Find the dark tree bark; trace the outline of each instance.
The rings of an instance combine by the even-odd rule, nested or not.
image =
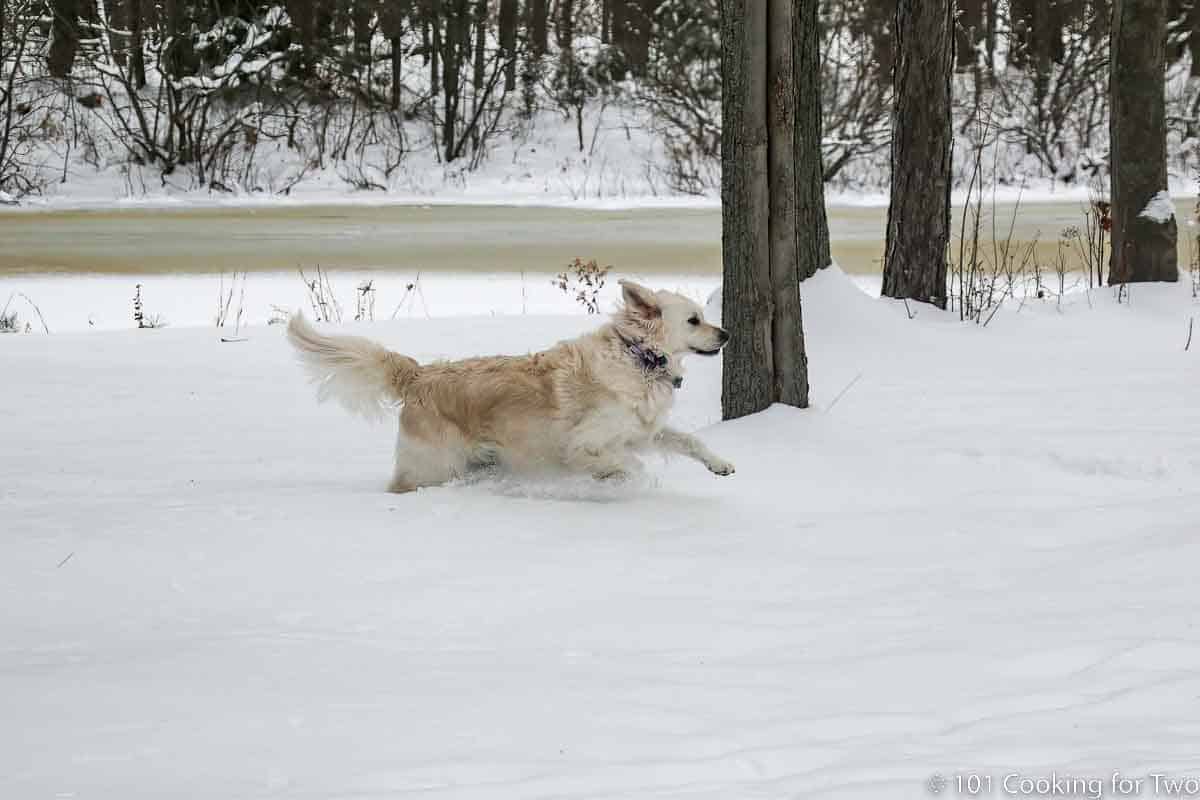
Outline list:
[[[998,5],[1001,0],[985,0],[984,11],[984,24],[987,74],[991,79],[995,74],[995,57],[997,46]]]
[[[401,83],[403,60],[402,39],[400,34],[389,35],[391,76],[390,87],[390,107],[395,111],[400,111],[402,106],[402,87]]]
[[[51,0],[50,9],[53,17],[51,25],[51,39],[47,54],[47,66],[50,76],[58,78],[65,78],[70,74],[79,45],[79,30],[78,25],[80,10],[79,0]]]
[[[402,38],[405,20],[411,12],[411,2],[398,2],[392,0],[380,6],[379,23],[382,33],[389,41],[390,85],[389,105],[394,110],[399,111],[402,105],[401,84],[403,57]]]
[[[286,0],[285,6],[292,25],[299,39],[300,51],[298,69],[303,76],[311,76],[315,63],[315,0]]]
[[[483,90],[485,74],[486,38],[488,27],[488,0],[476,0],[474,14],[475,38],[474,45],[472,85],[475,99],[479,97]]]
[[[546,53],[548,42],[548,15],[549,11],[548,0],[528,0],[528,25],[530,48],[533,58],[539,58]]]
[[[1110,121],[1112,193],[1112,242],[1108,280],[1110,285],[1137,281],[1178,281],[1177,224],[1174,216],[1160,222],[1147,206],[1156,195],[1167,190],[1164,62],[1165,58],[1165,5],[1163,0],[1115,0],[1112,19],[1110,92],[1112,109]]]
[[[1065,15],[1061,6],[1066,4],[1069,0],[1012,0],[1010,7],[1011,34],[1010,63],[1017,68],[1024,68],[1032,60],[1036,69],[1046,72],[1050,63],[1061,63],[1065,53],[1063,38]]]
[[[124,71],[128,68],[129,46],[129,34],[131,21],[129,17],[130,11],[128,0],[106,0],[105,4],[109,31],[108,37],[111,45],[111,54],[113,62]],[[0,0],[1,5],[8,0]]]
[[[820,32],[818,0],[800,0],[796,4],[795,20],[792,29],[794,48],[793,78],[796,95],[795,132],[794,137],[797,216],[796,221],[798,247],[797,252],[798,277],[801,282],[832,263],[824,193],[824,180],[822,158],[822,116]]]
[[[575,0],[558,0],[558,18],[556,26],[556,40],[563,58],[566,59],[574,54],[569,53],[573,47],[575,28]]]
[[[771,288],[771,349],[774,372],[772,400],[800,407],[807,405],[807,379],[806,360],[800,328],[796,323],[800,316],[797,227],[796,112],[792,0],[767,0],[767,94],[766,101],[769,194],[768,211],[768,257]]]
[[[445,159],[448,163],[456,158],[462,149],[456,135],[463,89],[461,80],[463,67],[470,52],[470,23],[471,11],[467,0],[446,0],[445,21],[441,61],[443,66],[442,84],[443,98],[442,141]]]
[[[628,0],[607,0],[609,8],[608,14],[610,30],[610,36],[611,44],[623,55],[628,45],[628,35],[627,16]]]
[[[434,98],[442,92],[441,53],[443,44],[440,20],[436,11],[431,11],[428,17],[429,43],[430,61],[430,83],[432,94]]]
[[[653,19],[659,0],[627,0],[627,9],[626,23],[629,27],[626,53],[630,69],[634,75],[641,76],[645,75],[649,64],[649,56],[653,27]]]
[[[374,9],[371,4],[362,0],[350,4],[350,14],[352,30],[354,51],[354,64],[359,67],[367,67],[371,61],[371,53],[370,48],[371,40],[375,32],[373,23]]]
[[[1200,77],[1200,0],[1194,0],[1186,16],[1188,31],[1188,46],[1191,57],[1190,72],[1191,77]]]
[[[958,0],[958,15],[956,23],[957,44],[956,48],[957,66],[960,71],[968,71],[977,64],[977,45],[984,40],[986,33],[984,23],[985,0]]]
[[[505,59],[505,92],[513,91],[516,86],[516,53],[518,10],[518,0],[500,0],[498,22],[498,32],[499,44]]]
[[[818,0],[722,0],[721,31],[723,66],[722,126],[723,322],[731,337],[724,354],[722,406],[725,419],[755,413],[778,401],[803,408],[808,405],[807,359],[802,326],[800,280],[828,263],[828,237],[825,227],[820,158],[820,111],[817,15]]]
[[[136,88],[140,89],[146,87],[146,79],[143,30],[144,22],[144,14],[142,0],[129,0],[129,16],[130,30],[128,66],[131,84]]]
[[[879,81],[890,83],[894,67],[895,57],[894,25],[896,8],[896,0],[869,0],[863,7],[861,17],[851,19],[851,30],[854,35],[867,39],[870,43],[874,70]]]
[[[928,302],[944,309],[946,302],[946,255],[950,234],[951,151],[953,139],[951,115],[951,82],[954,61],[953,0],[900,0],[896,25],[898,57],[893,80],[895,97],[892,121],[891,182],[882,295]]]
[[[770,188],[768,180],[767,88],[767,0],[721,0],[722,79],[722,187],[723,325],[731,336],[723,355],[722,411],[726,420],[762,411],[773,402],[775,378],[772,345],[772,313],[769,232]],[[614,38],[620,29],[614,24]]]

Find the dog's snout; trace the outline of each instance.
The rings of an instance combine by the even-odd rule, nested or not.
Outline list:
[[[721,342],[723,344],[729,341],[730,335],[727,331],[723,329],[719,329],[718,335]]]

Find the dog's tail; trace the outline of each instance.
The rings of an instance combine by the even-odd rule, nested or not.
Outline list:
[[[314,383],[318,384],[318,398],[322,401],[333,398],[350,411],[375,420],[402,401],[405,388],[421,369],[414,359],[391,351],[363,337],[323,334],[310,325],[301,313],[291,316],[287,330],[289,340],[299,353],[302,362]]]

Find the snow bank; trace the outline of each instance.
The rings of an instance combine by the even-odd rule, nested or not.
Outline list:
[[[831,269],[804,285],[814,404],[719,425],[720,361],[693,361],[676,417],[739,467],[736,476],[719,480],[692,463],[649,461],[651,479],[631,487],[488,480],[396,497],[384,493],[393,434],[316,403],[278,328],[250,328],[247,342],[223,345],[211,328],[0,337],[5,413],[0,416],[0,709],[0,796],[134,799],[186,795],[210,798],[394,797],[535,798],[925,797],[931,774],[1005,776],[1200,775],[1193,733],[1200,710],[1193,567],[1200,557],[1200,415],[1196,350],[1182,351],[1192,301],[1183,286],[1135,287],[1128,305],[1101,291],[1056,310],[1049,304],[1002,310],[985,330],[923,306],[911,321],[901,305],[869,298]],[[516,316],[348,325],[420,359],[538,348],[592,326],[587,317]]]
[[[1150,199],[1145,207],[1137,216],[1147,218],[1159,224],[1164,224],[1175,216],[1175,208],[1168,190],[1161,190]]]

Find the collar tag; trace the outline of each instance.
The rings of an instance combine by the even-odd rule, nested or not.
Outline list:
[[[662,372],[658,377],[667,381],[675,388],[679,388],[682,384],[682,376],[672,375],[668,368],[670,358],[665,354],[657,352],[638,342],[629,340],[621,336],[628,350],[644,372],[651,373]]]

